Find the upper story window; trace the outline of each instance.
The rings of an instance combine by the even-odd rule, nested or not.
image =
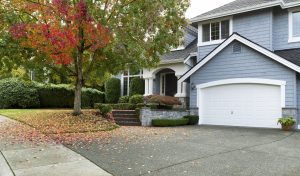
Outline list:
[[[293,10],[289,10],[289,42],[300,42],[300,9],[291,9]]]
[[[229,37],[229,36],[232,32],[232,20],[229,18],[225,19],[223,19],[206,23],[199,24],[199,46],[209,45],[221,43],[224,40]]]

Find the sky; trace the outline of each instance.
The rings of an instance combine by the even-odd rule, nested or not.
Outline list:
[[[186,16],[187,18],[191,18],[206,12],[210,10],[214,9],[230,2],[235,1],[233,0],[190,0],[191,2],[191,6],[187,11]]]

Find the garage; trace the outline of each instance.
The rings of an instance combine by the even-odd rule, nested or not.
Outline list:
[[[255,127],[278,128],[277,121],[282,115],[282,109],[285,105],[285,82],[276,80],[252,79],[232,79],[230,80],[224,80],[198,85],[198,97],[200,124],[234,126]]]

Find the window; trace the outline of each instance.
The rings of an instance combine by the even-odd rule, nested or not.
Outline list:
[[[289,15],[289,42],[300,42],[300,12],[299,8],[296,12],[296,10],[290,10]]]
[[[199,39],[200,37],[199,44],[200,46],[203,45],[217,44],[221,42],[225,39],[228,38],[232,30],[231,27],[231,19],[223,19],[223,20],[211,22],[210,23],[200,24],[202,26],[198,28],[202,30],[199,31]]]
[[[300,12],[295,12],[292,14],[293,18],[292,16],[293,20],[292,18],[293,22],[293,37],[300,37]]]
[[[122,75],[121,80],[122,93],[120,94],[123,96],[129,95],[129,90],[130,82],[134,77],[138,77],[142,78],[143,72],[142,74],[142,70],[134,71],[130,72],[130,70],[125,70]]]

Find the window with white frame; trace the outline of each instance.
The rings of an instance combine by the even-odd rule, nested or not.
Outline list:
[[[289,13],[289,42],[300,42],[300,9],[295,10],[294,8],[294,10],[290,10]]]
[[[122,88],[121,92],[122,96],[130,95],[129,94],[129,90],[130,82],[134,77],[138,77],[142,78],[143,73],[142,70],[137,71],[133,72],[135,71],[130,72],[129,68],[128,70],[125,70],[122,75],[121,82]]]
[[[204,23],[200,24],[199,29],[199,39],[200,37],[199,44],[200,46],[203,45],[217,44],[220,43],[227,38],[228,38],[231,33],[232,29],[231,24],[232,24],[232,20],[227,18],[228,19],[223,19],[221,20]]]

